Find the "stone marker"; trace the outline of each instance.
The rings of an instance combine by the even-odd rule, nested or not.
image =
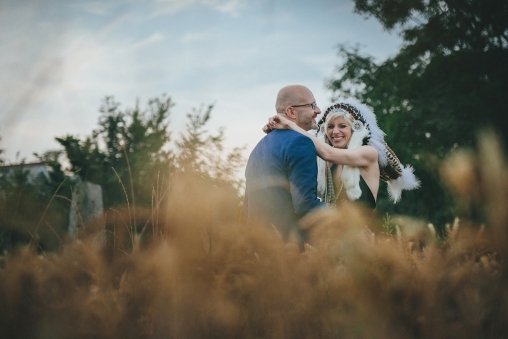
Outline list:
[[[72,238],[76,238],[78,232],[84,225],[93,224],[94,226],[93,231],[95,232],[103,230],[105,226],[103,211],[102,189],[100,185],[95,184],[88,182],[78,182],[74,188],[72,195],[72,204],[70,212],[69,234]]]

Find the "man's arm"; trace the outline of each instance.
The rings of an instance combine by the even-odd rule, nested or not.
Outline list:
[[[288,175],[290,183],[290,191],[295,212],[300,218],[315,208],[324,206],[322,202],[317,198],[317,174],[316,151],[312,140],[302,135],[300,135],[295,138],[290,150],[286,156],[286,164],[288,171]]]

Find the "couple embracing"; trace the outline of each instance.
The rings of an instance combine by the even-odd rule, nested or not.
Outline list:
[[[278,93],[275,106],[277,114],[269,119],[269,123],[262,129],[268,134],[259,142],[250,155],[246,169],[246,186],[244,206],[248,223],[259,222],[276,228],[284,240],[302,244],[306,239],[306,233],[298,227],[299,220],[310,211],[321,208],[332,208],[345,200],[358,202],[371,209],[375,208],[380,179],[387,181],[390,196],[394,202],[399,201],[402,189],[412,189],[420,186],[410,166],[404,167],[384,141],[384,134],[377,125],[376,118],[370,108],[352,98],[341,100],[327,108],[318,125],[315,120],[321,112],[310,89],[300,85],[293,85],[282,88]],[[316,135],[307,131],[318,130]]]

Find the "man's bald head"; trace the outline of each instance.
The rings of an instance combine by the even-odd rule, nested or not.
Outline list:
[[[289,120],[294,121],[297,125],[306,130],[315,129],[317,128],[316,121],[317,114],[322,113],[315,103],[315,100],[313,94],[307,87],[300,85],[291,85],[283,88],[278,92],[276,103],[276,109],[277,113],[285,115]]]
[[[287,107],[294,105],[306,104],[305,100],[308,100],[309,95],[313,98],[312,92],[306,87],[301,85],[288,85],[290,86],[283,87],[278,93],[275,106],[277,113],[284,114]]]

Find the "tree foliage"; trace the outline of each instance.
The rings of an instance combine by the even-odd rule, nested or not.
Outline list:
[[[99,128],[93,131],[91,135],[82,140],[71,135],[56,139],[64,148],[71,166],[68,170],[80,176],[83,181],[89,181],[102,185],[106,207],[123,205],[129,200],[145,206],[151,206],[154,187],[164,181],[167,184],[171,176],[178,172],[192,173],[197,174],[202,178],[238,187],[236,172],[243,162],[240,148],[235,148],[229,153],[224,148],[224,130],[220,129],[217,134],[210,134],[205,128],[210,119],[213,106],[196,109],[187,115],[188,121],[186,130],[179,133],[179,137],[175,142],[176,148],[169,149],[170,136],[169,125],[170,110],[173,105],[171,98],[164,96],[149,100],[146,109],[142,110],[137,103],[134,109],[120,110],[120,104],[109,97],[105,98],[100,109]]]
[[[48,167],[49,178],[42,176],[31,183],[21,165],[8,176],[0,176],[0,250],[9,249],[14,243],[26,243],[34,236],[39,235],[44,249],[55,250],[67,233],[72,186],[78,181],[88,181],[102,186],[105,211],[122,211],[128,209],[134,216],[131,222],[123,220],[126,224],[130,223],[134,231],[147,224],[148,220],[135,220],[136,210],[144,215],[154,213],[153,209],[163,206],[165,193],[171,190],[172,180],[177,173],[183,173],[216,186],[225,186],[239,196],[240,181],[237,171],[243,164],[242,148],[238,146],[229,151],[224,145],[224,129],[219,129],[217,133],[211,133],[206,129],[214,106],[196,108],[187,115],[188,121],[185,130],[180,132],[172,148],[170,142],[169,119],[173,101],[164,95],[150,99],[143,110],[137,102],[134,108],[121,109],[120,104],[111,97],[106,97],[101,104],[97,128],[83,138],[71,135],[55,138],[64,148],[34,155]],[[48,236],[48,232],[54,233],[53,238]],[[68,163],[68,168],[63,168],[63,163]]]
[[[5,162],[2,155],[4,153],[4,149],[0,149],[0,166],[2,166]],[[0,135],[0,137],[0,142],[2,139]]]
[[[40,172],[36,177],[30,176],[23,159],[19,164],[1,169],[0,178],[0,252],[9,251],[20,245],[32,241],[32,237],[38,238],[35,243],[40,251],[55,250],[62,245],[62,240],[67,231],[68,222],[69,204],[66,199],[54,199],[56,195],[64,198],[70,196],[70,182],[66,180],[60,165],[49,161],[58,153],[49,152],[41,156],[36,155],[39,159],[48,158],[48,171],[49,177]]]
[[[355,0],[355,12],[377,18],[386,29],[397,32],[402,38],[404,44],[396,55],[380,62],[361,52],[359,46],[339,45],[339,56],[344,60],[328,84],[336,96],[354,95],[374,108],[381,127],[387,134],[386,140],[397,153],[403,162],[413,164],[423,184],[419,191],[406,193],[401,204],[385,209],[390,211],[406,212],[441,223],[450,218],[454,212],[445,189],[440,185],[436,171],[438,161],[458,147],[474,147],[477,131],[490,126],[498,131],[508,146],[508,120],[505,116],[508,111],[508,104],[505,97],[508,86],[508,3],[502,1],[454,0]],[[381,206],[389,206],[381,200]]]
[[[138,103],[133,110],[127,109],[123,111],[119,109],[120,104],[114,101],[113,97],[106,97],[100,109],[99,127],[83,140],[71,135],[56,139],[65,149],[66,154],[71,166],[69,170],[78,175],[82,180],[99,184],[103,187],[105,206],[113,206],[125,203],[126,198],[122,189],[118,189],[119,179],[127,188],[132,183],[134,195],[146,203],[150,200],[153,174],[162,171],[166,172],[171,160],[171,152],[164,150],[163,146],[170,140],[170,134],[168,130],[168,120],[172,103],[170,97],[163,97],[149,100],[146,110],[141,110]]]
[[[204,179],[213,181],[217,183],[230,184],[237,188],[241,187],[241,182],[236,173],[237,169],[243,165],[244,161],[242,153],[244,147],[235,147],[231,151],[227,152],[224,147],[224,129],[222,128],[215,134],[210,134],[206,129],[206,125],[211,116],[213,105],[209,105],[206,109],[202,106],[197,109],[193,109],[192,113],[187,114],[188,121],[185,132],[180,134],[180,138],[176,141],[177,153],[175,160],[178,170],[184,173],[197,173]]]

